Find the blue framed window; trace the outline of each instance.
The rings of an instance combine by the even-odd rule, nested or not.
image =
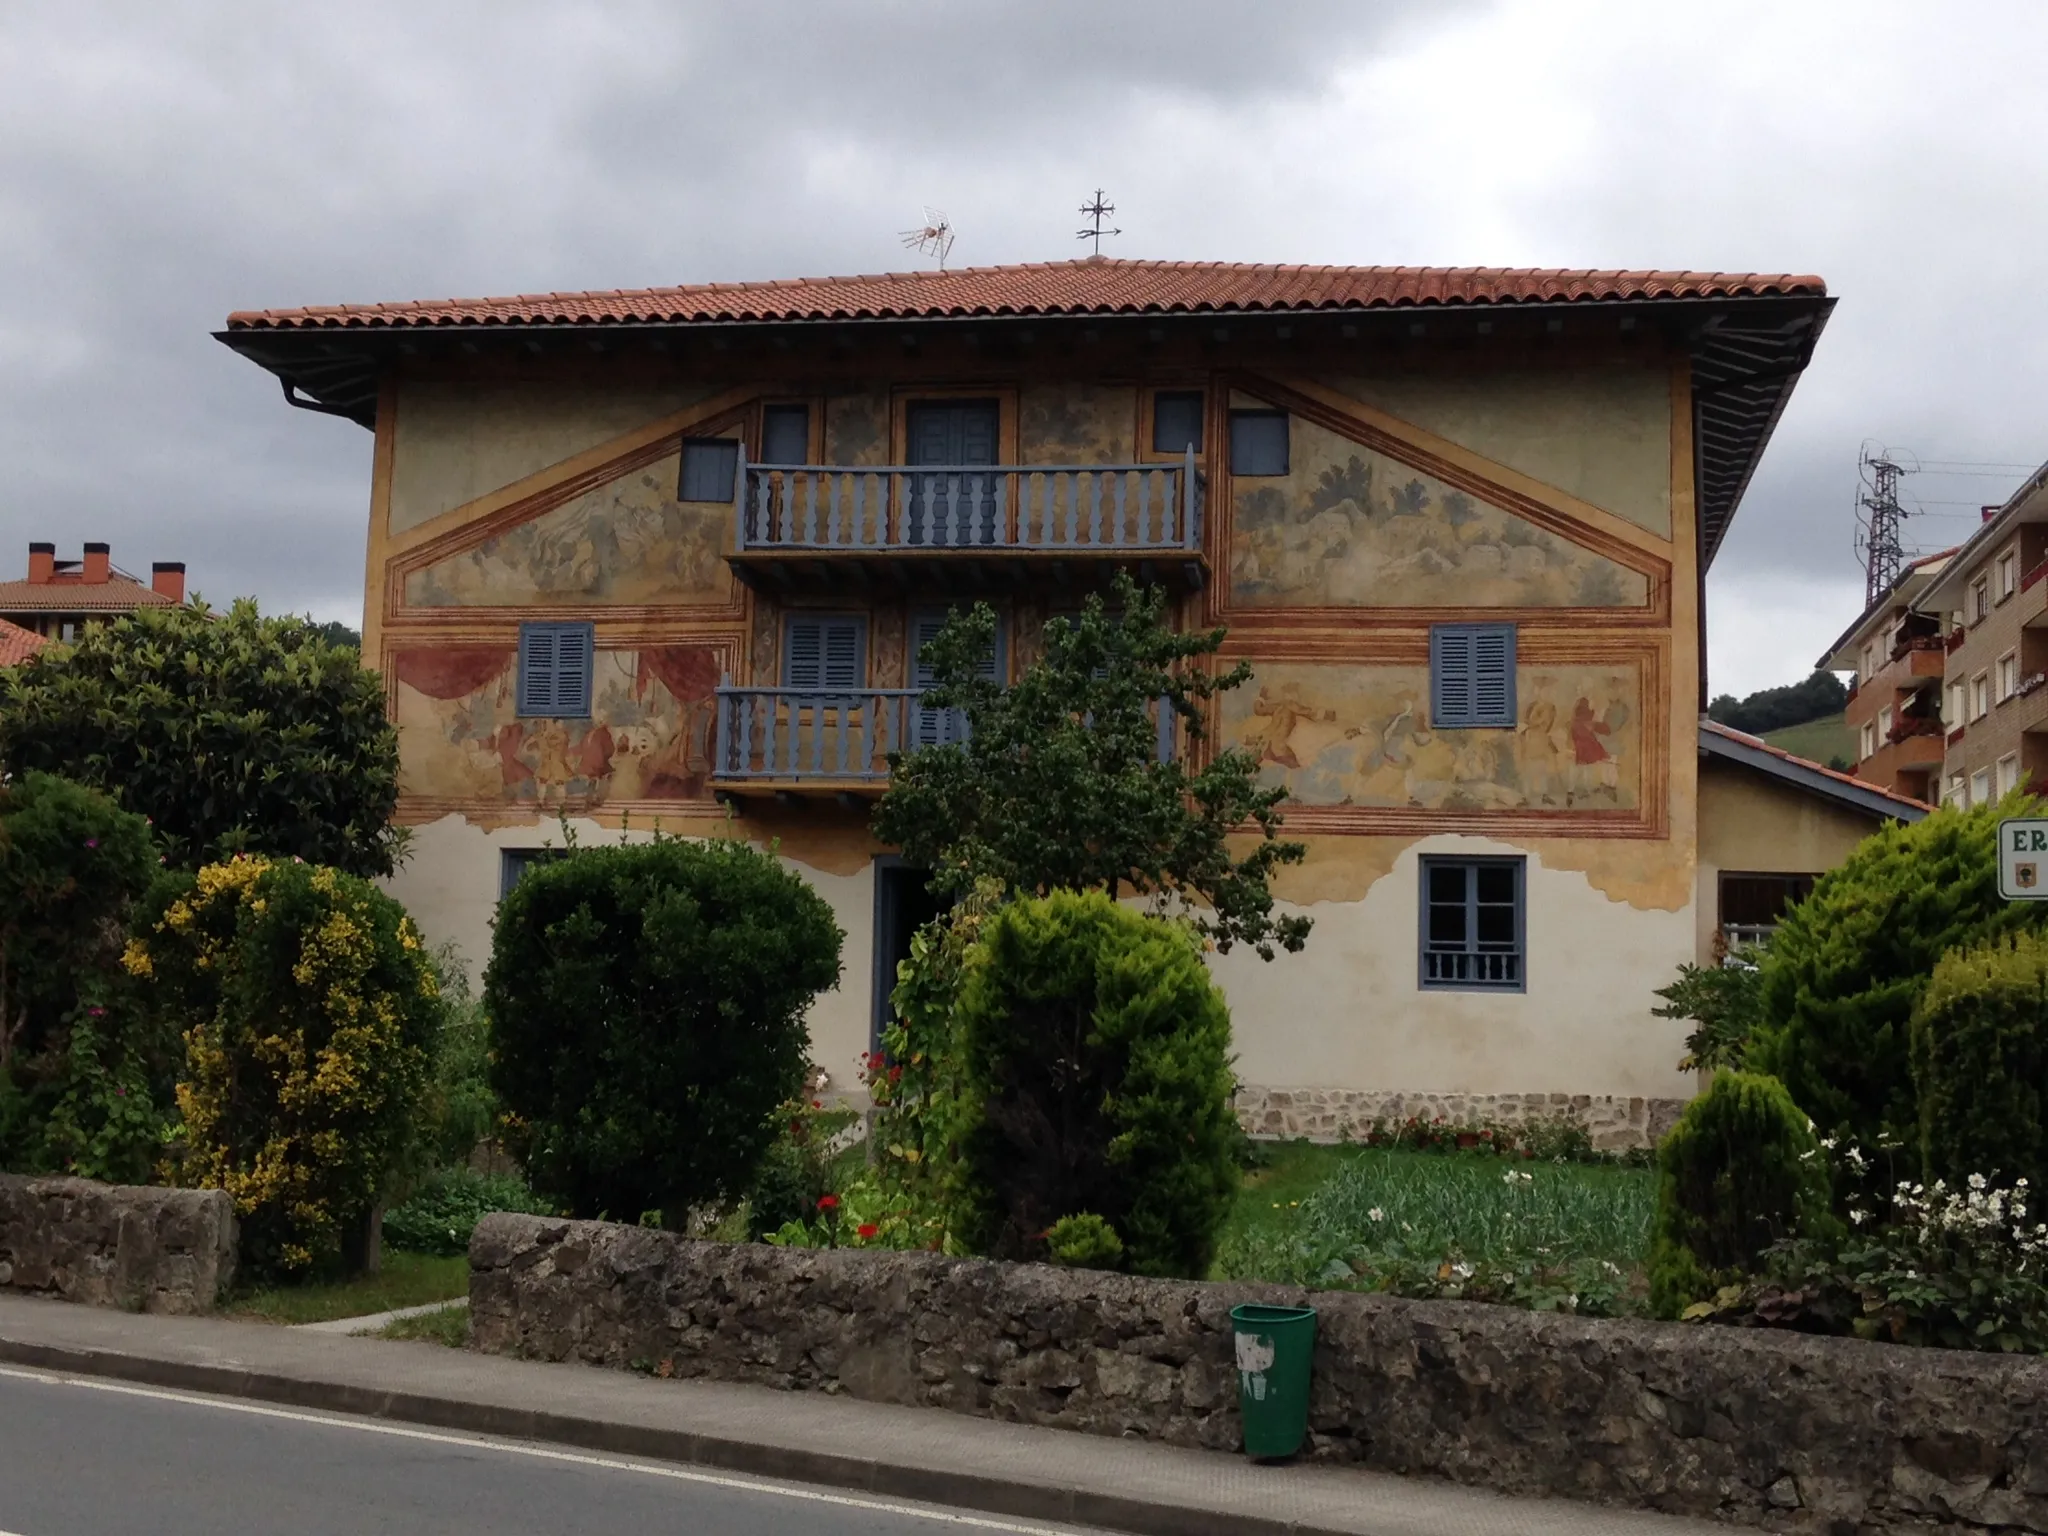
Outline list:
[[[1203,452],[1203,394],[1199,391],[1160,391],[1154,397],[1152,450],[1156,453],[1179,455],[1191,448],[1197,453]]]
[[[526,623],[520,627],[517,713],[523,717],[588,718],[591,712],[592,671],[594,656],[593,625],[586,623]]]
[[[1420,988],[1432,990],[1525,991],[1525,859],[1518,857],[1471,858],[1423,856],[1421,862]]]
[[[526,874],[534,867],[566,856],[566,850],[558,848],[501,849],[500,901],[507,896]]]
[[[739,443],[732,438],[683,439],[677,500],[684,502],[708,502],[733,503],[736,497]]]
[[[1433,626],[1430,639],[1431,697],[1430,725],[1437,728],[1512,728],[1517,724],[1516,675],[1516,630],[1513,624],[1454,624]]]
[[[1230,411],[1230,472],[1236,476],[1286,476],[1290,471],[1290,440],[1289,419],[1286,412],[1272,409],[1239,409]]]
[[[782,687],[791,689],[856,692],[865,687],[866,621],[861,617],[791,615],[786,622],[782,667]]]

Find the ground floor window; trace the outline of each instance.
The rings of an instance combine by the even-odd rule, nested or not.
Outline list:
[[[1422,927],[1420,985],[1425,989],[1522,991],[1525,986],[1524,943],[1524,858],[1457,858],[1426,856],[1421,861]]]
[[[500,866],[500,899],[509,894],[530,869],[539,863],[562,857],[565,850],[558,848],[501,849]]]
[[[1730,951],[1742,945],[1766,943],[1788,909],[1811,893],[1816,876],[1805,873],[1746,873],[1724,872],[1719,876],[1718,919],[1724,945]]]

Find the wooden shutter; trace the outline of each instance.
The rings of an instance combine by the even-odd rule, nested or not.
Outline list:
[[[1513,625],[1440,625],[1431,631],[1431,726],[1444,728],[1511,727],[1516,723],[1515,670],[1515,630]]]
[[[781,404],[764,407],[761,462],[767,465],[800,465],[808,462],[810,449],[809,408],[802,404]]]
[[[594,641],[590,624],[528,624],[521,626],[519,654],[518,714],[533,717],[582,718],[590,716]]]
[[[860,691],[865,685],[864,666],[865,621],[857,617],[838,616],[834,617],[791,617],[787,623],[783,669],[783,686],[791,689]]]
[[[565,625],[558,628],[556,636],[556,715],[567,718],[584,718],[590,716],[593,653],[592,630],[586,625]]]
[[[969,731],[964,710],[931,708],[919,705],[913,722],[914,746],[925,746],[965,740]],[[936,673],[923,657],[924,647],[936,638],[947,622],[947,615],[933,613],[915,616],[912,622],[913,688],[927,689],[937,685]],[[999,623],[994,642],[977,667],[977,676],[992,682],[1002,681],[1004,649],[1002,628]]]
[[[732,503],[735,499],[739,444],[733,439],[685,439],[682,445],[678,495],[678,501]]]
[[[1289,419],[1284,411],[1265,409],[1241,409],[1230,412],[1230,472],[1242,476],[1286,476],[1290,467],[1290,442]]]
[[[556,629],[547,625],[524,625],[521,630],[519,664],[518,711],[521,716],[547,716],[555,713]]]

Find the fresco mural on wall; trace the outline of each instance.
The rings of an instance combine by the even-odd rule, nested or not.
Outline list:
[[[1240,605],[1281,606],[1644,607],[1649,601],[1648,578],[1643,575],[1298,416],[1291,420],[1290,472],[1287,476],[1234,478],[1234,529],[1230,554],[1232,601]]]
[[[600,649],[594,658],[590,720],[523,719],[518,716],[516,651],[510,647],[443,647],[402,650],[394,655],[402,793],[412,796],[546,807],[705,798],[720,656],[713,647],[681,645],[629,651]]]
[[[412,607],[521,606],[561,603],[638,605],[725,601],[730,577],[722,561],[734,515],[729,503],[680,503],[676,498],[679,458],[672,454],[405,577],[405,603]]]
[[[1639,804],[1642,762],[1640,677],[1630,663],[1576,663],[1517,667],[1518,724],[1515,728],[1432,730],[1428,718],[1429,685],[1427,665],[1261,664],[1249,684],[1223,696],[1221,742],[1255,754],[1266,786],[1283,788],[1301,805],[1483,810],[1630,810]]]
[[[1018,411],[1018,462],[1025,464],[1086,464],[1134,462],[1135,388],[1078,384],[1045,384],[1026,387],[1020,397]]]
[[[889,399],[885,392],[832,395],[825,403],[825,460],[832,465],[884,465],[891,461]]]

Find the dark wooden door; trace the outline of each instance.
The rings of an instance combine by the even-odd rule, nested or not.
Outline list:
[[[998,463],[1000,412],[996,400],[912,402],[908,409],[906,436],[909,464],[943,466],[949,472],[915,476],[911,483],[906,541],[918,545],[986,545],[1000,541],[999,476],[968,473],[968,467]]]

